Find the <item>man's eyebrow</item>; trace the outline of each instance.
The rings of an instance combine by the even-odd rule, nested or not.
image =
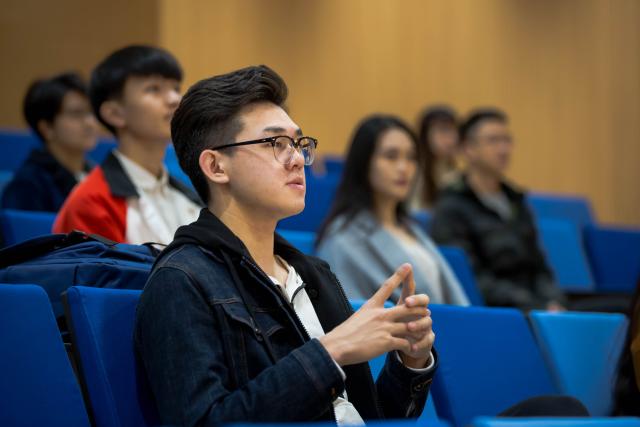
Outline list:
[[[264,132],[275,133],[286,134],[287,129],[277,126],[271,126],[263,129]],[[301,129],[297,128],[295,132],[297,136],[302,136],[303,134]]]

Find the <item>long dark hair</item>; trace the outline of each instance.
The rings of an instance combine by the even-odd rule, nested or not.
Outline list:
[[[333,204],[318,232],[316,243],[320,242],[326,233],[329,226],[338,216],[346,215],[345,225],[363,210],[370,210],[374,209],[373,192],[369,179],[369,174],[372,157],[382,134],[391,129],[399,129],[406,132],[417,146],[417,140],[411,128],[397,116],[377,114],[364,118],[357,127],[354,133],[346,156],[344,168],[340,183],[337,189]],[[399,221],[408,217],[405,202],[400,202],[396,213]]]
[[[443,123],[447,123],[456,126],[456,114],[453,109],[447,106],[435,106],[427,108],[422,114],[418,127],[419,136],[418,155],[420,160],[423,180],[422,194],[418,194],[422,202],[427,205],[432,205],[435,201],[437,192],[436,173],[436,156],[432,149],[429,139],[430,132],[434,125]],[[451,166],[453,166],[453,161],[451,160]]]

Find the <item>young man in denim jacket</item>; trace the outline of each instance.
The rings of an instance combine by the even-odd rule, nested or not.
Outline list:
[[[284,109],[288,89],[280,76],[266,66],[257,66],[203,80],[192,87],[184,97],[172,120],[172,137],[180,163],[207,205],[196,222],[178,229],[174,239],[157,260],[139,304],[135,332],[135,344],[154,395],[162,424],[205,425],[238,421],[284,422],[291,421],[333,420],[342,425],[383,418],[417,417],[422,411],[436,363],[427,295],[415,295],[411,266],[403,264],[358,312],[353,312],[338,282],[326,262],[302,254],[274,232],[279,219],[299,213],[304,208],[305,186],[304,165],[313,162],[317,141],[305,135]],[[389,353],[379,379],[374,383],[367,361],[383,353]],[[384,308],[384,302],[399,285],[404,290],[396,307]]]

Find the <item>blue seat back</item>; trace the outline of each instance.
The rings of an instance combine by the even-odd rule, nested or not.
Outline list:
[[[625,316],[621,314],[593,313],[552,313],[537,311],[530,314],[531,324],[538,343],[549,366],[556,384],[562,393],[576,397],[588,408],[592,416],[608,416],[612,408],[613,392],[618,363],[624,344],[628,322]]]
[[[287,218],[279,222],[278,227],[280,229],[306,231],[316,232],[327,214],[332,204],[340,177],[334,174],[330,174],[320,177],[314,177],[310,171],[306,169],[306,185],[305,208],[300,214]]]
[[[102,162],[111,151],[117,147],[116,141],[112,138],[100,138],[97,143],[95,147],[88,154],[87,152],[87,157],[92,161],[97,164],[101,164]]]
[[[316,233],[308,231],[290,230],[277,230],[277,233],[281,235],[285,239],[302,252],[308,255],[314,255],[315,253],[314,242],[315,244]]]
[[[439,354],[439,368],[435,375],[432,387],[437,412],[440,417],[448,420],[455,426],[465,426],[476,416],[494,416],[511,406],[527,398],[539,395],[556,394],[557,390],[539,349],[524,317],[519,310],[504,308],[466,307],[440,305],[430,305],[436,336],[435,346]]]
[[[374,420],[365,422],[367,426],[378,427],[414,427],[417,425],[423,425],[426,427],[449,427],[449,425],[446,421],[433,419],[426,423],[417,422],[414,420],[403,419],[405,420]],[[315,422],[311,423],[238,423],[226,424],[226,426],[233,427],[334,427],[336,426],[335,422]]]
[[[554,274],[558,286],[566,291],[587,293],[595,291],[595,284],[586,252],[582,240],[582,233],[575,223],[566,220],[545,218],[537,220],[540,244],[549,265]]]
[[[133,335],[135,314],[141,291],[105,289],[85,287],[70,287],[66,293],[67,311],[67,319],[77,354],[81,375],[85,384],[92,410],[95,423],[98,427],[111,426],[147,426],[154,425],[158,419],[154,403],[143,372],[136,360],[133,344]]]
[[[30,131],[23,129],[0,129],[0,170],[13,171],[17,170],[20,165],[25,161],[31,151],[36,148],[41,148],[42,144],[38,138]]]
[[[432,216],[431,212],[425,209],[416,211],[411,214],[412,218],[418,222],[422,228],[425,233],[429,233]]]
[[[468,258],[465,252],[461,248],[445,246],[439,246],[440,252],[456,275],[472,305],[482,306],[486,304],[476,284],[475,278]]]
[[[528,203],[537,219],[546,218],[565,219],[577,225],[580,229],[586,225],[595,222],[596,220],[589,202],[585,197],[570,195],[531,193],[527,195]]]
[[[344,169],[344,165],[345,161],[344,157],[340,156],[324,156],[323,161],[324,159],[324,164],[325,170],[327,174],[334,174],[338,176],[341,176]]]
[[[50,234],[56,215],[55,213],[28,211],[13,210],[8,209],[0,211],[0,223],[6,246],[8,246],[25,241],[29,239],[45,235]]]
[[[174,146],[171,143],[167,148],[165,155],[164,163],[167,168],[169,174],[173,177],[177,179],[182,183],[190,188],[194,189],[193,185],[187,174],[182,170],[179,164],[175,150]]]
[[[68,359],[53,313],[46,294],[40,287],[32,285],[23,285],[19,286],[2,284],[0,288],[0,386],[0,426],[89,426],[89,420],[84,405],[81,392]]]
[[[584,228],[585,243],[596,281],[598,290],[602,292],[618,292],[633,293],[640,278],[640,230],[591,225]]]
[[[640,418],[627,417],[605,418],[570,418],[566,417],[552,418],[541,417],[523,418],[501,418],[479,417],[472,422],[472,427],[640,427]]]

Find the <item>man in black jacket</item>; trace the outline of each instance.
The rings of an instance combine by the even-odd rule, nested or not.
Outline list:
[[[283,108],[288,91],[282,78],[266,66],[251,67],[201,81],[188,90],[172,119],[172,137],[179,161],[207,206],[196,222],[178,229],[174,240],[158,258],[141,299],[136,319],[135,344],[148,378],[163,424],[211,425],[237,421],[283,422],[288,421],[335,420],[338,424],[358,424],[367,419],[417,417],[422,411],[436,363],[427,295],[415,295],[411,267],[405,263],[355,315],[341,287],[326,262],[304,255],[274,233],[278,220],[303,210],[305,193],[304,166],[313,163],[317,141],[304,135]],[[387,361],[375,384],[366,361],[388,352]],[[384,302],[400,284],[404,287],[398,306],[384,309]]]
[[[461,246],[470,258],[478,285],[488,305],[497,306],[513,306],[526,310],[533,309],[564,310],[565,298],[555,284],[552,274],[538,245],[536,228],[522,192],[506,182],[504,173],[509,163],[513,145],[506,115],[498,110],[488,109],[473,112],[461,127],[461,143],[467,166],[466,172],[441,192],[436,203],[431,228],[432,235],[439,244]]]

